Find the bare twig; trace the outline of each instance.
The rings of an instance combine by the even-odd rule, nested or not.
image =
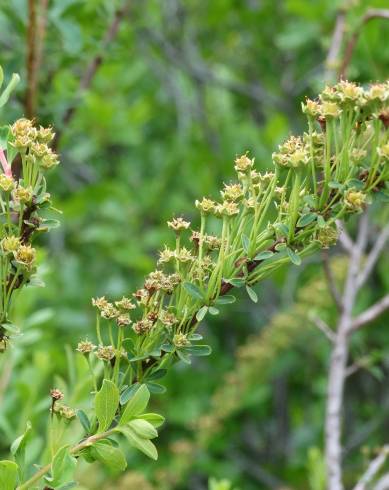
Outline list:
[[[334,331],[329,327],[327,323],[320,318],[318,317],[313,317],[312,320],[317,327],[332,343],[335,342],[335,338],[336,338]]]
[[[333,32],[330,46],[325,63],[325,70],[324,79],[327,81],[331,81],[335,77],[338,67],[339,59],[339,55],[342,47],[345,30],[345,22],[346,14],[345,10],[342,9],[337,12],[335,27]]]
[[[353,52],[357,43],[362,30],[365,25],[369,22],[374,19],[389,19],[389,9],[372,9],[367,10],[365,14],[361,19],[357,26],[352,33],[348,42],[345,49],[344,55],[338,74],[338,78],[342,79],[345,77],[347,69],[350,63],[352,58]]]
[[[352,250],[354,245],[352,240],[350,236],[348,234],[344,227],[344,225],[340,220],[336,221],[336,225],[339,233],[339,241],[346,252],[351,253]]]
[[[352,322],[349,329],[349,332],[353,332],[365,325],[373,321],[384,312],[389,309],[389,293],[380,300],[372,306],[356,317]]]
[[[387,473],[381,477],[377,482],[373,488],[373,490],[388,490],[389,488],[389,473]]]
[[[358,287],[360,287],[364,284],[371,273],[389,237],[389,224],[387,224],[382,230],[378,237],[367,258],[366,263],[364,268],[358,277]]]
[[[357,239],[351,250],[348,271],[342,301],[342,311],[335,336],[334,346],[331,354],[328,383],[325,428],[326,445],[325,451],[328,479],[328,487],[332,490],[343,490],[342,475],[342,458],[341,429],[344,383],[346,378],[346,369],[349,347],[348,331],[352,322],[352,311],[358,290],[356,286],[356,280],[359,270],[361,257],[365,248],[367,239],[368,217],[366,212],[360,219]]]
[[[386,460],[389,454],[389,445],[385,445],[382,449],[377,457],[373,460],[371,462],[368,468],[362,477],[359,481],[354,488],[354,490],[366,490],[367,486],[375,477],[382,467]]]
[[[341,302],[341,297],[334,279],[329,260],[329,255],[328,250],[323,250],[322,254],[323,266],[328,286],[329,290],[334,301],[339,311],[342,307]]]

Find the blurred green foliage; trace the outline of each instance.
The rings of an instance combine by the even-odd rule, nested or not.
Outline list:
[[[36,119],[43,124],[52,124],[58,133],[62,166],[51,177],[54,205],[63,211],[61,228],[54,230],[40,252],[43,264],[40,273],[47,285],[45,289],[28,289],[14,319],[25,331],[0,369],[0,449],[3,455],[29,419],[41,434],[49,404],[48,391],[53,385],[64,388],[69,402],[82,407],[85,366],[72,354],[76,342],[90,332],[93,324],[90,297],[103,294],[117,297],[139,285],[143,274],[151,270],[156,252],[170,236],[164,223],[175,213],[191,218],[195,198],[212,195],[222,182],[232,177],[234,155],[249,150],[264,169],[271,165],[270,153],[285,135],[301,130],[300,104],[305,95],[312,96],[323,87],[326,59],[339,7],[346,7],[346,35],[356,27],[367,7],[384,8],[387,0],[294,0],[132,1],[120,22],[117,36],[105,47],[101,40],[124,0],[52,0],[49,5],[38,87]],[[246,490],[281,487],[322,490],[322,431],[328,349],[327,340],[309,326],[301,310],[301,293],[311,305],[327,296],[311,286],[321,282],[320,256],[301,266],[283,270],[260,291],[260,307],[242,298],[217,319],[207,320],[206,333],[215,353],[189,367],[179,365],[167,379],[168,394],[154,401],[169,422],[159,437],[160,462],[152,463],[136,453],[128,454],[130,472],[117,481],[98,466],[80,471],[79,480],[85,489],[104,488],[150,490],[206,489],[209,477],[230,479],[232,484],[212,482],[211,489],[239,487]],[[369,355],[369,369],[355,373],[347,387],[345,449],[350,458],[349,475],[364,462],[358,447],[383,443],[382,435],[388,427],[389,398],[384,386],[388,379],[388,351],[383,320],[356,337],[352,356]],[[26,0],[9,0],[0,6],[0,62],[6,73],[19,72],[23,81],[3,118],[5,123],[25,113],[28,8]],[[363,27],[349,71],[349,78],[363,82],[389,78],[389,23],[376,19]],[[369,286],[358,301],[360,310],[389,289],[387,271],[389,256],[386,251]],[[100,53],[103,60],[86,91],[79,92],[80,82],[90,63]],[[213,433],[211,424],[221,407],[225,410],[220,429]],[[38,439],[28,457],[33,460],[43,444]],[[329,321],[334,319],[333,307],[323,305]],[[69,108],[74,108],[73,118],[64,122]],[[289,327],[279,331],[278,322]]]

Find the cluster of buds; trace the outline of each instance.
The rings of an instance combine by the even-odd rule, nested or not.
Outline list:
[[[345,204],[347,208],[350,212],[361,212],[363,209],[366,202],[366,194],[360,191],[354,189],[350,189],[345,193],[344,200]]]
[[[14,257],[16,261],[24,266],[28,269],[32,268],[36,259],[36,252],[35,248],[34,248],[29,245],[19,245],[17,249],[13,251]],[[12,237],[7,237],[10,238]]]
[[[235,162],[235,167],[234,167],[237,173],[246,174],[253,168],[255,158],[251,159],[247,156],[247,152],[246,154],[239,156],[241,157],[236,157]]]
[[[279,146],[279,151],[272,154],[274,164],[284,167],[295,168],[306,166],[309,162],[309,153],[307,145],[304,142],[301,137],[297,137],[291,136],[286,142]]]
[[[49,148],[48,144],[53,140],[55,135],[51,128],[45,128],[41,126],[39,128],[35,128],[32,121],[24,118],[18,120],[12,125],[10,129],[13,140],[10,144],[27,158],[29,163],[38,164],[44,169],[49,169],[59,164],[58,156]]]
[[[0,187],[3,191],[7,193],[11,191],[15,188],[15,183],[14,179],[10,176],[4,174],[0,174]]]
[[[72,420],[76,415],[76,411],[72,408],[66,405],[62,404],[58,404],[56,403],[53,408],[52,411],[60,417],[68,421]]]
[[[176,347],[180,348],[191,345],[190,344],[190,342],[185,334],[178,332],[180,333],[175,334],[173,338],[173,343]]]
[[[322,248],[327,249],[336,243],[339,235],[336,226],[326,226],[324,227],[319,229],[317,236],[317,240],[320,244]]]

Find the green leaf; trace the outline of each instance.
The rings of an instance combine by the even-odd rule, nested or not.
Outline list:
[[[2,150],[6,150],[7,148],[8,139],[9,131],[9,126],[1,126],[0,129],[0,147]]]
[[[250,286],[246,285],[246,290],[251,300],[255,303],[259,302],[258,301],[258,297],[257,294]]]
[[[167,371],[167,369],[159,369],[157,370],[148,376],[148,380],[155,380],[160,379],[166,375]]]
[[[196,316],[196,320],[199,322],[203,320],[206,315],[208,311],[208,306],[204,305],[197,311]]]
[[[309,213],[300,217],[300,218],[297,222],[297,226],[300,227],[304,227],[310,224],[316,220],[317,218],[317,214],[315,213]]]
[[[180,349],[176,351],[178,356],[181,360],[187,364],[191,364],[191,361],[190,356],[181,349]]]
[[[193,333],[188,335],[188,340],[191,341],[196,341],[204,339],[202,338],[204,337],[200,334],[196,333]]]
[[[41,224],[39,228],[40,230],[44,229],[45,230],[49,230],[57,228],[61,225],[60,221],[55,219],[44,219]]]
[[[13,324],[9,322],[5,322],[7,323],[2,323],[1,326],[2,327],[8,332],[13,335],[19,335],[20,333],[20,328]]]
[[[231,295],[223,295],[225,296],[221,296],[216,299],[215,304],[219,305],[230,304],[234,303],[236,300],[235,296]]]
[[[343,188],[343,184],[339,183],[341,182],[335,181],[331,181],[328,183],[328,187],[335,189],[341,189]]]
[[[18,469],[18,465],[12,461],[4,460],[0,462],[0,486],[1,490],[14,490],[16,486],[17,475]]]
[[[296,265],[300,265],[302,261],[300,256],[291,249],[288,246],[286,250],[287,251],[287,255],[288,255],[292,263]]]
[[[45,480],[49,483],[51,487],[58,488],[62,488],[63,484],[68,484],[72,482],[77,462],[76,458],[70,455],[69,450],[69,445],[65,445],[58,450],[53,459],[51,465],[51,477],[46,477]]]
[[[271,258],[274,254],[274,252],[266,250],[265,251],[259,252],[254,258],[254,260],[259,261],[265,260]]]
[[[85,432],[89,434],[91,428],[89,419],[85,412],[82,410],[77,410],[76,415],[77,413],[78,420],[79,418],[81,424],[85,431]]]
[[[97,418],[99,422],[99,432],[103,432],[109,428],[115,416],[117,409],[119,405],[119,391],[115,384],[111,380],[104,379],[102,387],[95,397],[95,409]]]
[[[112,446],[110,442],[106,440],[102,440],[95,443],[90,449],[91,456],[96,460],[102,463],[113,471],[116,472],[123,472],[127,466],[127,462],[124,454],[120,448]]]
[[[215,308],[217,307],[210,306],[208,310],[211,315],[215,315],[214,316],[219,314],[219,309]]]
[[[128,427],[132,428],[136,433],[139,437],[141,437],[145,439],[152,439],[158,436],[158,432],[157,431],[151,423],[143,419],[133,419],[135,420],[131,420],[128,424]]]
[[[0,97],[0,108],[4,106],[8,100],[11,93],[18,83],[19,83],[20,79],[19,75],[14,73],[10,81],[5,89],[2,93]]]
[[[115,430],[123,434],[127,439],[131,445],[139,450],[145,454],[152,459],[157,460],[158,456],[157,450],[154,444],[149,440],[138,436],[134,430],[130,427],[124,426],[126,427],[119,427]]]
[[[211,354],[212,350],[210,346],[206,345],[195,345],[193,346],[185,347],[183,348],[184,352],[188,353],[194,356],[207,356]]]
[[[150,393],[146,385],[142,383],[138,388],[129,400],[121,417],[119,423],[121,426],[126,424],[134,417],[140,414],[144,411],[147,406],[150,397]]]
[[[22,481],[24,479],[25,461],[26,445],[30,436],[31,432],[31,423],[28,421],[26,425],[26,429],[24,433],[15,440],[12,444],[10,449],[11,453],[14,457],[18,466],[19,477]]]
[[[247,254],[249,253],[250,241],[246,234],[242,234],[242,245],[245,252]]]
[[[19,453],[24,450],[28,437],[31,431],[31,423],[28,421],[26,425],[26,429],[24,433],[15,440],[12,444],[10,450],[12,455],[15,456]]]
[[[160,384],[151,382],[146,382],[146,385],[150,392],[151,393],[158,394],[162,394],[166,393],[167,390],[166,387]]]
[[[203,294],[197,285],[194,284],[189,282],[184,282],[183,285],[185,289],[188,293],[191,296],[195,299],[199,300],[203,300],[204,298]]]
[[[156,428],[160,426],[164,423],[165,419],[163,416],[155,413],[144,413],[146,414],[139,415],[138,418],[139,419],[145,420],[152,424]]]
[[[280,223],[275,226],[278,232],[281,236],[283,236],[287,237],[289,234],[289,228],[286,224],[282,223]]]
[[[235,287],[239,288],[244,286],[245,284],[245,279],[241,278],[232,278],[230,279],[225,279],[225,283],[226,282],[230,284]]]
[[[136,392],[140,385],[139,383],[136,383],[128,387],[124,390],[120,396],[120,405],[125,405],[134,394]]]
[[[324,228],[326,226],[326,222],[324,218],[322,217],[324,216],[319,215],[317,218],[317,222],[319,227],[322,228]]]
[[[4,73],[2,68],[0,64],[0,89],[2,85],[4,80]]]
[[[173,352],[175,349],[174,345],[170,343],[166,343],[161,346],[161,348],[162,350],[169,353]]]

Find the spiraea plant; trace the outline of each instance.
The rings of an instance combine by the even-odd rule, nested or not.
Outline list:
[[[27,432],[14,443],[12,451],[18,463],[6,462],[7,470],[0,469],[0,478],[8,470],[8,489],[49,488],[70,488],[74,483],[74,473],[78,456],[89,462],[97,460],[118,470],[125,469],[126,461],[116,441],[117,436],[124,436],[130,444],[152,458],[157,459],[157,450],[151,440],[157,436],[157,428],[163,421],[163,416],[145,412],[151,393],[162,393],[165,389],[160,383],[168,368],[178,361],[190,363],[192,356],[210,355],[211,348],[203,343],[197,328],[206,315],[218,315],[220,306],[235,302],[233,288],[243,288],[254,302],[259,301],[253,286],[287,263],[300,264],[303,258],[335,243],[338,235],[336,221],[361,211],[374,199],[388,200],[389,156],[389,83],[377,84],[366,88],[344,81],[332,87],[327,87],[316,100],[306,100],[302,108],[308,119],[308,129],[302,136],[289,138],[273,155],[273,170],[262,173],[255,170],[254,159],[247,153],[235,159],[237,182],[225,184],[219,202],[207,197],[195,202],[200,215],[198,229],[182,217],[176,217],[167,223],[175,239],[174,247],[165,246],[160,252],[157,269],[147,276],[141,288],[127,297],[111,302],[104,297],[94,299],[92,303],[96,310],[96,338],[81,340],[77,347],[78,353],[84,357],[90,373],[91,398],[89,410],[82,411],[63,405],[61,391],[51,391],[52,403],[49,424],[51,428],[62,421],[66,421],[49,452],[45,453],[42,467],[31,475],[31,469],[24,467],[23,456],[26,446]],[[77,423],[82,425],[83,436],[69,444],[69,433],[78,434]],[[25,166],[29,153],[24,154]]]
[[[58,225],[58,221],[44,217],[45,211],[51,207],[50,195],[46,189],[45,173],[59,163],[57,155],[48,147],[54,136],[52,128],[35,127],[33,121],[23,118],[17,120],[10,126],[0,126],[0,162],[1,166],[0,181],[0,323],[0,352],[5,351],[9,339],[18,334],[18,328],[12,324],[10,313],[16,293],[26,285],[37,283],[36,270],[36,249],[31,245],[36,236]],[[4,106],[12,90],[20,78],[15,74],[0,97],[0,108]],[[3,82],[3,74],[0,66],[0,89]]]

